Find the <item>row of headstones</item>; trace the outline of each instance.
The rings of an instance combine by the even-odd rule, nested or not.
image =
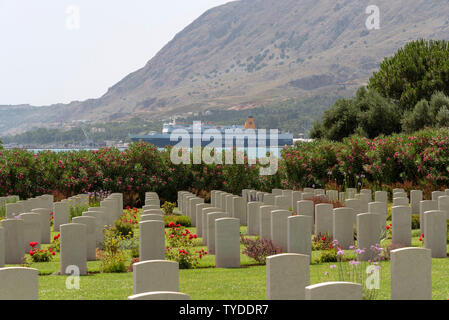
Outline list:
[[[44,195],[24,200],[19,200],[18,196],[13,196],[0,198],[0,205],[4,202],[5,211],[7,219],[11,219],[20,214],[33,211],[31,209],[39,208],[43,208],[52,209],[53,201],[53,195]],[[11,201],[15,202],[7,203]]]
[[[29,252],[30,249],[29,242],[38,242],[38,248],[40,248],[40,244],[50,244],[50,225],[51,213],[53,206],[53,195],[45,195],[25,200],[20,200],[13,203],[5,203],[6,213],[6,220],[0,221],[0,268],[7,264],[21,264],[25,253]]]
[[[215,254],[215,259],[216,267],[221,268],[236,268],[240,267],[240,225],[246,225],[246,201],[241,197],[232,195],[223,192],[218,196],[219,191],[213,191],[210,204],[204,203],[204,199],[200,198],[189,192],[185,191],[178,191],[178,205],[181,213],[190,217],[193,226],[195,226],[197,235],[202,238],[203,245],[207,246],[209,254]],[[218,204],[216,198],[224,199]]]
[[[336,239],[345,247],[349,246],[352,238],[352,224],[357,225],[359,243],[368,245],[385,232],[388,202],[388,195],[386,191],[375,192],[374,202],[372,202],[372,191],[364,188],[359,195],[356,189],[348,189],[343,200],[347,208],[334,210],[332,204],[318,204],[314,207],[314,202],[310,200],[302,200],[292,203],[292,207],[299,216],[307,216],[311,218],[311,232],[317,234],[328,234]],[[258,201],[248,202],[248,235],[255,235],[272,240],[288,252],[305,253],[297,250],[309,247],[309,234],[305,235],[300,242],[296,236],[297,232],[303,233],[309,220],[297,217],[290,217],[286,209],[290,203],[298,199],[308,199],[322,196],[332,201],[336,196],[336,191],[318,189],[314,190],[305,188],[304,192],[288,190],[274,189],[272,194],[251,190],[247,191],[247,200],[260,200]],[[418,202],[418,211],[421,215],[421,224],[422,232],[429,234],[424,244],[426,248],[432,249],[432,257],[446,257],[446,246],[445,242],[446,228],[445,220],[449,218],[449,198],[445,192],[438,191],[432,193],[432,198],[437,200],[422,200],[422,191],[415,190],[411,192],[412,203]],[[411,245],[411,216],[414,207],[410,205],[403,189],[394,189],[393,194],[393,243],[409,246]],[[428,228],[424,227],[427,220],[431,221]]]
[[[310,256],[301,254],[295,254],[287,253],[267,257],[266,274],[266,285],[267,299],[274,300],[361,300],[363,296],[363,289],[360,284],[348,282],[327,282],[310,285]],[[390,266],[391,280],[391,300],[432,300],[431,254],[430,250],[422,248],[403,248],[391,251],[391,262]],[[179,292],[179,265],[176,261],[152,260],[133,264],[133,295],[127,298],[131,300],[190,300],[189,296]],[[9,299],[16,299],[27,300],[38,299],[38,270],[30,268],[0,268],[0,300]]]
[[[103,229],[112,225],[114,220],[119,219],[123,208],[123,194],[116,193],[111,195],[100,203],[100,207],[91,207],[79,217],[74,217],[70,224],[70,211],[71,201],[78,198],[84,201],[87,195],[83,195],[55,203],[51,202],[52,209],[46,208],[36,208],[27,213],[21,213],[10,219],[2,220],[0,230],[0,268],[7,264],[21,264],[25,253],[31,250],[30,242],[37,242],[39,249],[41,244],[50,244],[51,225],[50,225],[51,209],[54,213],[54,230],[61,232],[60,243],[60,273],[65,275],[68,266],[77,265],[81,274],[87,274],[87,261],[96,260],[96,249],[103,244]]]
[[[146,192],[145,197],[145,204],[142,208],[141,222],[139,222],[139,260],[142,262],[153,260],[165,260],[165,225],[163,217],[163,213],[160,207],[160,200],[158,194],[155,192]]]
[[[63,215],[64,217],[60,219],[62,224],[55,225],[55,230],[60,230],[60,274],[63,275],[71,274],[73,266],[77,267],[80,275],[87,275],[87,261],[96,261],[96,249],[102,247],[103,241],[104,229],[113,225],[115,220],[119,220],[123,212],[123,194],[119,193],[113,193],[101,201],[99,207],[89,207],[86,212],[82,212],[82,216],[72,218],[70,224],[66,205],[62,203],[60,206],[65,208]],[[56,210],[55,212],[55,221],[56,219]]]
[[[190,300],[189,296],[179,292],[179,262],[159,260],[153,260],[151,261],[146,261],[133,264],[133,295],[127,298],[130,300]],[[33,268],[13,267],[8,268],[0,268],[0,300],[38,300],[38,270]]]
[[[15,195],[9,195],[11,196],[1,197],[0,198],[0,209],[6,209],[6,204],[11,203],[15,203],[19,201],[21,201],[20,200],[19,196]]]
[[[274,300],[353,300],[362,299],[363,295],[363,290],[362,285],[354,283],[344,282],[328,282],[310,285],[310,265],[309,267],[310,256],[301,254],[294,254],[288,253],[268,257],[266,269],[267,281],[267,299]],[[390,275],[391,279],[391,300],[432,300],[431,253],[430,249],[407,247],[391,251]]]
[[[161,260],[165,260],[165,226],[161,209],[155,209],[159,200],[156,194],[146,196],[146,204],[143,208],[142,220],[139,224],[139,245],[140,261]],[[240,267],[240,239],[239,220],[234,218],[222,219],[218,221],[219,216],[222,218],[227,218],[221,215],[222,212],[212,212],[217,214],[216,219],[210,219],[210,221],[205,221],[205,225],[209,224],[214,227],[209,229],[209,238],[214,240],[208,244],[209,253],[216,253],[216,263],[217,267]],[[179,208],[182,212],[186,212],[188,208],[192,208],[196,218],[196,212],[203,212],[196,207],[206,207],[211,206],[205,204],[203,199],[195,197],[194,201],[184,201],[180,200],[182,195],[186,194],[193,195],[189,193],[180,191],[178,200]],[[197,234],[201,237],[202,231],[201,225],[197,227]],[[192,217],[189,209],[189,216]],[[202,221],[201,217],[198,221]]]
[[[272,255],[267,258],[266,273],[266,284],[267,300],[352,300],[363,299],[363,289],[360,284],[347,282],[328,282],[310,285],[310,256],[301,254],[289,254]],[[430,250],[422,248],[403,248],[391,251],[391,262],[390,266],[391,280],[391,300],[432,300],[431,254]],[[133,300],[190,300],[189,296],[179,292],[179,263],[170,261],[155,260],[136,263],[133,266],[133,295],[127,298]],[[38,270],[30,268],[0,268],[0,300],[8,299],[12,300],[17,299],[25,300],[38,299]]]
[[[248,235],[258,235],[262,238],[271,240],[285,252],[298,253],[311,255],[311,235],[315,226],[317,234],[335,234],[342,247],[346,249],[353,245],[353,224],[357,222],[359,244],[368,247],[377,243],[382,229],[382,220],[386,221],[387,203],[378,203],[372,206],[375,212],[358,216],[356,211],[352,208],[339,208],[334,210],[332,204],[318,204],[315,211],[314,201],[308,200],[301,200],[297,202],[297,211],[299,215],[293,216],[291,211],[287,210],[290,200],[285,196],[280,195],[270,198],[265,193],[264,201],[273,201],[279,206],[266,205],[262,202],[248,202],[245,210],[241,208],[240,197],[214,190],[211,194],[211,204],[205,204],[204,200],[186,191],[178,192],[178,201],[181,212],[191,217],[195,215],[198,235],[203,238],[203,244],[208,246],[209,253],[216,254],[217,266],[225,265],[238,267],[239,261],[237,222],[234,233],[224,234],[224,240],[219,243],[215,240],[221,237],[221,233],[217,232],[217,227],[222,224],[219,219],[230,217],[237,212],[247,215],[248,229]],[[221,259],[220,250],[224,246],[228,248],[226,256]],[[372,253],[368,252],[361,258],[367,260],[372,258]],[[383,208],[384,214],[384,220],[378,212],[378,207]],[[218,262],[223,260],[236,262],[225,264]],[[318,195],[322,195],[321,191]]]
[[[336,197],[334,190],[312,192],[308,189],[304,192],[287,190],[274,189],[272,194],[249,191],[248,200],[258,199],[265,202],[248,202],[247,207],[247,215],[248,233],[272,240],[286,252],[309,254],[311,249],[311,233],[320,234],[328,234],[338,240],[342,248],[348,248],[354,243],[353,236],[353,226],[357,225],[357,235],[359,242],[359,247],[368,248],[378,243],[380,236],[384,236],[386,223],[388,194],[384,191],[375,192],[375,202],[367,202],[372,200],[371,190],[365,189],[359,194],[350,188],[347,192],[351,198],[345,200],[346,208],[339,208],[334,210],[332,204],[319,204],[315,206],[312,200],[301,200],[296,202],[296,211],[299,216],[294,216],[286,209],[289,205],[290,199],[307,198],[319,196],[325,196],[331,199]],[[203,236],[203,241],[212,254],[214,250],[214,219],[230,215],[234,212],[238,212],[238,197],[219,191],[212,191],[211,198],[211,204],[204,204],[204,200],[186,192],[179,193],[178,197],[181,208],[183,203],[188,202],[185,206],[185,213],[191,217],[195,213],[198,230],[198,234]],[[422,200],[422,192],[415,190],[411,192],[411,197],[419,201],[423,230],[427,229],[428,236],[424,241],[425,248],[432,249],[432,257],[446,257],[446,226],[445,222],[448,210],[449,198],[438,191],[431,194],[435,199],[438,195],[438,201],[430,200]],[[413,208],[396,199],[403,199],[404,189],[394,189],[393,194],[394,206],[392,211],[393,235],[393,243],[407,246],[411,246],[411,215]],[[366,260],[371,259],[375,252],[367,250],[360,259]],[[430,221],[428,228],[424,227],[426,219]],[[212,236],[212,240],[208,241],[209,232]],[[273,202],[278,205],[264,205]],[[213,213],[211,220],[208,213]],[[200,221],[204,225],[201,229]],[[215,208],[212,203],[218,204]],[[291,198],[289,194],[296,195]],[[362,211],[367,207],[367,212]]]

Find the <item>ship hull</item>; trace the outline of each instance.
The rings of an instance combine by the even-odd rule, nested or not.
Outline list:
[[[177,145],[185,147],[184,142],[181,138],[172,142],[170,136],[164,137],[160,136],[156,137],[150,136],[141,136],[131,136],[130,138],[132,142],[145,142],[153,145],[159,148],[163,148],[167,146],[173,146]],[[280,147],[289,146],[293,145],[293,137],[286,134],[284,138],[283,135],[279,135],[277,141],[272,141],[269,138],[265,139],[265,146],[268,147],[272,146],[275,147]],[[235,138],[233,140],[232,146],[240,147],[243,139],[243,148],[248,148],[250,144],[252,147],[263,147],[263,140],[257,138],[256,141],[249,141],[248,137],[244,137],[239,139]],[[190,141],[189,148],[199,145],[200,141],[194,141],[193,137],[190,137]],[[213,139],[201,141],[201,146],[205,147],[213,143]],[[221,148],[226,148],[226,141],[223,139],[221,143]],[[217,148],[217,143],[213,145]],[[220,143],[218,143],[218,147],[220,147]],[[184,144],[180,144],[181,142]]]

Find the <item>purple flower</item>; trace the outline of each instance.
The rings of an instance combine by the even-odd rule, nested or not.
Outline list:
[[[328,274],[327,270],[324,274],[327,276]]]
[[[336,268],[336,265],[332,265],[331,264],[330,269]]]
[[[352,260],[348,263],[352,266],[356,266],[360,264],[360,261],[356,261]]]
[[[342,255],[344,255],[344,250],[340,249],[337,251],[337,256]]]

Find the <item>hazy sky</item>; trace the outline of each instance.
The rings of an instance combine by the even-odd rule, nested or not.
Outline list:
[[[128,74],[142,67],[169,41],[179,32],[208,9],[231,1],[228,0],[44,0],[0,0],[0,105],[28,103],[34,105],[45,105],[100,97],[112,86]]]

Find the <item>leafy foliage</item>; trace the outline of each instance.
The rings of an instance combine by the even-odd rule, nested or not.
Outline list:
[[[444,40],[426,40],[423,39],[410,42],[400,49],[391,57],[384,60],[380,66],[380,70],[373,75],[369,81],[368,87],[375,90],[385,97],[397,100],[402,110],[410,110],[422,99],[429,100],[435,91],[441,91],[447,95],[449,94],[449,42]]]
[[[322,138],[339,141],[346,137],[356,134],[372,139],[383,134],[387,135],[404,131],[410,133],[428,127],[446,127],[449,123],[449,73],[449,45],[447,41],[420,40],[411,42],[401,49],[392,58],[386,58],[380,66],[380,70],[371,77],[367,88],[361,87],[353,98],[337,100],[331,109],[325,111],[321,123],[315,122],[310,134],[312,138]]]
[[[282,249],[274,244],[271,240],[260,238],[253,239],[241,236],[241,242],[244,246],[242,253],[255,260],[261,264],[266,264],[266,257],[277,254],[282,253]]]
[[[311,133],[311,138],[323,138],[340,141],[344,138],[355,133],[371,138],[376,137],[381,134],[389,134],[400,131],[400,114],[396,105],[391,102],[387,99],[382,97],[375,90],[367,90],[363,87],[361,87],[354,98],[337,100],[332,108],[324,112],[322,124],[316,123]]]

